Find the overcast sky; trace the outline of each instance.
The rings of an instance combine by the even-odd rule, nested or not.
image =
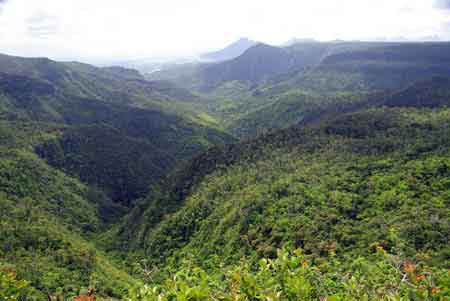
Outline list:
[[[292,38],[314,38],[320,40],[394,38],[401,37],[417,39],[427,36],[436,36],[448,40],[450,36],[450,0],[126,0],[0,0],[0,52],[24,56],[45,56],[57,59],[74,59],[88,61],[189,55],[208,50],[220,48],[240,37],[246,37],[271,44],[280,44]]]

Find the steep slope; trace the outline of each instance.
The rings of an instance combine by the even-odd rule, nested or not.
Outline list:
[[[12,271],[16,277],[27,281],[27,287],[24,298],[47,299],[47,293],[59,293],[69,296],[77,295],[81,289],[91,286],[97,288],[99,296],[107,296],[119,298],[125,295],[130,288],[138,282],[114,264],[112,260],[94,246],[91,240],[110,223],[123,213],[123,209],[113,203],[107,196],[52,168],[32,152],[33,146],[40,141],[50,139],[57,131],[58,127],[35,124],[9,124],[2,121],[0,127],[0,275],[4,276],[4,271]]]
[[[278,74],[289,69],[289,68],[295,64],[294,59],[289,52],[284,49],[263,44],[259,44],[244,52],[242,55],[230,61],[209,66],[203,70],[203,77],[207,82],[209,84],[214,84],[221,81],[242,80],[247,80],[253,82],[258,81],[268,76]]]
[[[14,122],[33,122],[56,123],[60,125],[59,135],[37,148],[37,152],[51,164],[76,176],[87,183],[101,188],[120,204],[130,206],[133,200],[144,195],[151,184],[156,183],[178,163],[213,145],[226,143],[234,140],[231,136],[219,130],[206,114],[190,113],[185,109],[176,110],[168,109],[167,104],[178,106],[178,101],[169,101],[169,95],[176,96],[181,93],[169,84],[160,86],[153,82],[146,82],[136,71],[120,68],[99,68],[77,63],[59,63],[43,59],[27,59],[2,57],[5,73],[0,74],[0,118]],[[166,94],[164,100],[151,98],[162,91]],[[134,158],[133,164],[128,163],[130,156]],[[27,74],[25,70],[28,66],[32,70]]]
[[[208,91],[224,83],[232,81],[245,81],[254,84],[259,83],[272,77],[287,73],[291,71],[300,70],[314,66],[320,62],[322,58],[327,52],[329,44],[315,43],[305,43],[283,48],[262,44],[258,44],[248,49],[241,55],[231,60],[226,61],[201,67],[197,74],[198,80],[201,84],[197,88]]]
[[[37,147],[36,152],[42,157],[46,159],[49,164],[62,170],[68,174],[78,177],[81,181],[97,187],[103,191],[114,200],[122,202],[125,206],[130,206],[131,201],[143,196],[148,192],[148,188],[164,176],[176,163],[176,159],[170,154],[163,153],[161,149],[145,140],[134,139],[113,128],[102,126],[85,126],[65,130],[58,138],[48,141]]]
[[[159,201],[172,205],[167,212],[155,211],[158,206],[151,206],[142,214],[137,211],[118,232],[131,241],[131,245],[144,247],[146,260],[156,263],[163,263],[174,269],[178,260],[188,257],[203,267],[211,267],[226,263],[236,263],[243,255],[255,259],[265,256],[274,257],[277,249],[287,244],[302,248],[307,255],[316,258],[337,255],[342,258],[371,254],[379,246],[391,253],[412,258],[445,268],[449,266],[448,245],[450,212],[448,208],[449,146],[450,113],[448,109],[434,110],[422,109],[380,108],[343,116],[317,127],[301,129],[293,128],[263,136],[256,140],[222,149],[212,150],[193,161],[185,170],[182,183],[170,198]]]

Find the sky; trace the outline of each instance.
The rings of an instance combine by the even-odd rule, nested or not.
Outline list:
[[[0,52],[20,56],[42,56],[63,60],[79,60],[88,62],[138,59],[142,58],[188,56],[211,50],[219,49],[239,38],[244,37],[274,45],[281,44],[293,38],[313,38],[319,40],[362,40],[407,38],[413,40],[429,37],[450,40],[450,0],[126,0],[0,0]]]

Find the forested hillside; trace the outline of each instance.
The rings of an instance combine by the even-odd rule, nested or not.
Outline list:
[[[156,237],[144,239],[150,244],[147,251],[152,253],[150,258],[160,258],[152,252],[171,252],[171,247],[163,246],[159,238],[168,243],[200,247],[206,252],[205,239],[212,237],[194,238],[196,233],[204,229],[203,235],[213,235],[211,253],[230,252],[224,257],[245,255],[245,248],[255,247],[262,252],[276,250],[278,240],[284,242],[283,235],[297,235],[293,229],[279,229],[281,237],[266,236],[263,231],[256,231],[260,238],[252,238],[257,245],[245,245],[246,241],[242,236],[248,230],[246,221],[239,222],[239,218],[251,218],[252,227],[256,227],[253,218],[261,222],[260,226],[271,232],[275,229],[302,224],[310,229],[317,220],[297,223],[291,217],[285,221],[279,217],[259,216],[268,210],[267,214],[308,214],[309,218],[315,219],[324,214],[322,221],[328,225],[327,211],[332,210],[338,225],[351,224],[361,222],[361,227],[367,227],[361,234],[373,229],[378,235],[366,235],[371,240],[380,239],[388,234],[370,226],[358,216],[368,214],[365,210],[376,212],[376,206],[391,206],[397,217],[404,201],[410,215],[417,211],[410,206],[421,206],[413,200],[421,197],[421,193],[427,193],[427,186],[442,187],[442,194],[439,198],[439,191],[433,191],[433,196],[445,202],[447,190],[445,182],[448,176],[445,172],[449,129],[448,110],[436,111],[426,111],[410,109],[372,109],[366,112],[348,115],[311,129],[291,129],[275,133],[241,145],[231,146],[220,151],[213,150],[196,159],[187,169],[188,197],[180,202],[183,207],[178,214],[171,216],[151,234]],[[428,183],[420,187],[421,172],[434,174],[433,181],[440,181],[430,168],[436,168],[443,172],[441,184]],[[311,252],[315,247],[313,241],[323,244],[324,239],[310,237],[306,239],[299,237],[297,241],[306,243]],[[419,186],[408,186],[397,192],[394,184],[403,185],[404,178],[413,177]],[[323,201],[323,208],[317,203],[298,204],[299,200],[308,195],[314,196],[315,201]],[[284,206],[298,206],[297,211],[290,213],[280,209],[282,198]],[[224,221],[222,230],[213,230],[223,224],[216,221],[224,216],[231,221]],[[379,205],[375,200],[391,194],[397,199],[381,200]],[[339,245],[351,244],[351,249],[355,251],[355,240],[351,240]],[[374,189],[378,185],[382,185],[383,181],[388,181],[389,185]],[[325,236],[333,237],[338,234],[323,232]],[[410,235],[404,234],[403,239],[415,239]],[[224,239],[235,232],[234,239]],[[277,206],[272,211],[264,206]],[[399,219],[403,226],[407,227],[404,219]],[[272,221],[283,225],[267,225]],[[387,205],[384,201],[395,202],[395,204]],[[339,208],[345,200],[346,208]],[[448,214],[448,210],[443,208],[442,214]],[[243,200],[248,198],[249,208]],[[231,225],[236,225],[236,229],[232,232]],[[170,229],[176,225],[183,228]],[[289,205],[290,200],[298,205]],[[307,235],[312,228],[301,235]],[[223,248],[225,242],[230,248]],[[210,216],[211,222],[204,221]],[[374,199],[367,204],[366,199]],[[409,245],[410,251],[416,249]],[[217,243],[220,248],[212,247]],[[236,253],[237,249],[244,253]]]
[[[1,222],[0,269],[2,273],[0,299],[16,295],[15,291],[3,291],[3,286],[16,282],[26,287],[19,293],[21,298],[34,297],[40,300],[46,299],[48,294],[70,297],[78,294],[89,287],[96,286],[98,296],[123,298],[131,287],[139,283],[119,262],[98,248],[95,242],[98,236],[132,209],[137,199],[146,195],[150,187],[163,179],[176,165],[213,145],[221,145],[235,140],[219,128],[207,114],[193,111],[182,103],[194,97],[191,93],[162,82],[147,82],[137,71],[120,68],[100,68],[78,63],[62,63],[44,59],[28,59],[0,55],[0,184]]]
[[[245,50],[240,56],[214,63],[179,66],[144,77],[134,70],[117,67],[96,67],[79,63],[0,56],[0,299],[11,300],[70,298],[93,291],[100,300],[450,300],[450,60],[449,43],[415,43],[321,42],[308,41],[285,47],[258,44]]]
[[[60,63],[44,59],[26,59],[3,56],[1,63],[3,73],[0,83],[2,101],[0,106],[3,119],[13,122],[34,122],[53,123],[61,125],[53,139],[37,146],[37,153],[49,161],[48,163],[78,177],[85,182],[103,188],[113,199],[127,203],[145,194],[150,184],[158,181],[170,168],[175,158],[183,160],[214,144],[221,144],[232,141],[232,137],[222,132],[213,124],[209,124],[205,114],[191,114],[182,108],[178,111],[171,107],[175,101],[182,101],[184,96],[193,97],[189,92],[180,93],[178,88],[171,89],[169,84],[159,84],[145,81],[140,74],[135,71],[121,68],[101,68],[75,63]],[[136,166],[128,165],[130,151],[137,157]],[[172,94],[181,98],[171,100]],[[124,149],[124,143],[128,149]]]
[[[107,256],[97,249],[92,242],[97,234],[105,229],[106,225],[116,220],[125,211],[102,192],[62,173],[50,167],[32,151],[31,146],[51,137],[58,128],[51,125],[40,125],[35,123],[19,124],[9,124],[2,121],[0,125],[0,213],[1,217],[0,228],[0,264],[1,276],[0,297],[4,300],[10,296],[3,290],[13,278],[24,279],[26,285],[19,296],[46,300],[47,292],[54,294],[75,295],[96,281],[99,294],[119,297],[124,295],[130,287],[138,281],[121,270]],[[8,293],[15,296],[14,291]]]
[[[276,281],[289,285],[287,278],[264,284],[264,270],[255,275],[245,266],[236,268],[248,273],[254,284],[231,278],[228,284],[217,282],[223,275],[220,267],[236,264],[244,257],[250,266],[261,258],[276,258],[278,249],[288,246],[304,250],[302,257],[291,260],[309,261],[317,265],[319,273],[330,273],[332,269],[343,269],[342,273],[353,267],[355,258],[371,262],[380,250],[395,257],[399,266],[406,259],[422,264],[424,270],[442,275],[433,284],[447,289],[437,299],[448,295],[449,241],[449,219],[448,200],[450,116],[448,110],[388,109],[384,108],[365,111],[331,120],[318,127],[307,129],[291,129],[265,136],[254,141],[220,150],[213,150],[195,160],[186,170],[183,193],[168,195],[171,201],[177,194],[180,198],[162,213],[160,208],[167,200],[152,205],[141,215],[136,213],[117,232],[129,241],[124,246],[136,246],[135,250],[148,261],[159,266],[151,277],[157,277],[176,270],[188,259],[185,278],[160,289],[161,293],[168,296],[196,296],[194,292],[176,288],[177,284],[200,290],[199,294],[214,294],[216,289],[232,300],[229,290],[235,285],[246,291],[247,298],[270,291],[276,294]],[[340,301],[355,295],[341,286],[346,279],[335,279],[337,287],[328,287],[323,283],[319,285],[305,280],[292,296],[303,296],[308,299],[342,294]],[[379,276],[368,274],[363,269],[354,283],[361,286],[360,296],[375,297],[378,292],[362,279]],[[387,301],[390,297],[411,296],[411,290],[389,290],[387,284],[379,292]],[[282,277],[290,277],[277,265],[270,267]],[[393,270],[391,284],[402,280]],[[194,269],[190,270],[192,264],[204,270],[204,276]],[[331,260],[341,262],[338,266],[323,265]],[[311,273],[303,268],[295,273]],[[386,259],[385,265],[395,265],[392,261]],[[281,290],[283,296],[289,292]],[[296,297],[285,298],[296,301]]]

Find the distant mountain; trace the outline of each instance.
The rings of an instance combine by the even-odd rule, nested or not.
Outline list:
[[[229,60],[237,57],[244,53],[248,49],[258,43],[247,38],[241,38],[241,39],[218,51],[207,53],[202,55],[202,59],[213,61],[220,61]]]
[[[321,59],[327,54],[328,44],[318,43],[309,43],[297,44],[290,47],[278,47],[260,43],[250,48],[237,58],[215,64],[206,65],[200,72],[201,79],[207,88],[213,87],[218,84],[229,81],[248,81],[252,83],[257,83],[278,75],[315,66],[320,63]]]
[[[258,44],[245,51],[242,55],[232,60],[209,66],[203,71],[205,80],[210,82],[236,80],[244,80],[257,81],[268,75],[276,74],[288,69],[293,60],[289,52],[284,49],[263,44]]]
[[[186,88],[201,90],[210,89],[229,81],[247,81],[253,84],[285,74],[295,71],[304,71],[320,64],[323,59],[331,54],[369,48],[383,45],[381,44],[360,42],[356,43],[345,42],[343,43],[332,43],[310,42],[305,41],[286,47],[278,47],[260,43],[253,46],[248,49],[241,55],[233,59],[215,63],[192,65],[188,68],[181,66],[149,75],[149,79],[168,80],[173,81]]]

